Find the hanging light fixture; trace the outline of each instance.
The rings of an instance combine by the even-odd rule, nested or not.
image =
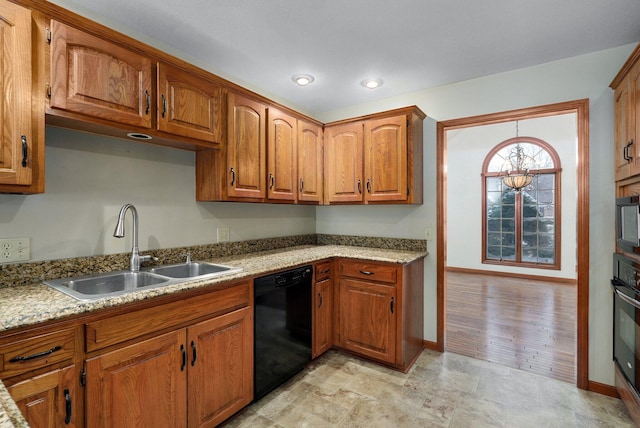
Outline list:
[[[517,192],[519,192],[525,187],[531,184],[535,175],[529,171],[535,164],[534,158],[527,154],[517,140],[515,147],[511,149],[505,160],[502,168],[503,182],[507,187]],[[516,121],[516,141],[518,137],[518,121]]]

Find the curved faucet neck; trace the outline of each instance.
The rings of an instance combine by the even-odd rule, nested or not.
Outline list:
[[[128,203],[123,205],[119,213],[117,223],[113,235],[114,237],[121,238],[125,236],[124,221],[127,210],[131,211],[133,219],[132,244],[132,251],[130,263],[130,271],[137,272],[140,268],[140,261],[138,245],[138,214],[136,208],[131,204]]]

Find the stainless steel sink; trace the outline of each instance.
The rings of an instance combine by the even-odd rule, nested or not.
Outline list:
[[[207,278],[234,273],[242,271],[242,268],[233,267],[229,266],[204,262],[187,262],[179,264],[164,265],[148,268],[147,271],[153,273],[173,278],[183,278],[188,279],[203,278]]]
[[[139,290],[157,288],[181,283],[190,280],[212,278],[242,271],[242,268],[203,262],[184,263],[151,267],[139,272],[125,271],[119,271],[82,277],[64,278],[43,281],[44,283],[78,300],[85,301],[120,295]]]
[[[44,281],[44,283],[66,294],[79,300],[92,300],[104,297],[124,294],[136,290],[152,288],[168,285],[172,282],[170,278],[147,272],[118,271],[109,273],[81,277],[57,279]]]

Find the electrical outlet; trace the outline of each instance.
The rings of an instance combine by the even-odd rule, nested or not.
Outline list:
[[[425,228],[425,239],[429,241],[433,239],[433,233],[432,228]]]
[[[228,242],[230,239],[230,232],[229,228],[217,228],[217,242]]]
[[[4,238],[0,240],[0,263],[5,263],[30,260],[30,238]]]

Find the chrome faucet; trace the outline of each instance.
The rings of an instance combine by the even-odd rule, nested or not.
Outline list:
[[[115,230],[113,236],[117,238],[121,238],[125,236],[124,221],[127,210],[131,210],[133,221],[132,251],[130,261],[130,270],[133,272],[139,272],[141,263],[152,259],[152,256],[148,255],[142,256],[139,255],[138,240],[138,216],[136,208],[131,204],[124,204],[119,213]]]

